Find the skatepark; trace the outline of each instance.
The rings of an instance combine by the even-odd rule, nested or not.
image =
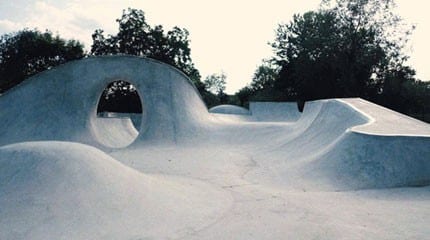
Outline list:
[[[426,239],[430,234],[430,125],[359,98],[329,99],[306,102],[303,112],[299,112],[296,103],[251,102],[249,109],[224,104],[208,110],[191,81],[180,71],[168,65],[151,59],[128,56],[103,56],[74,61],[38,74],[0,96],[0,239]],[[97,115],[97,105],[103,90],[110,82],[124,80],[136,87],[142,106],[142,114],[131,116],[138,119],[138,124],[126,115],[105,117]]]

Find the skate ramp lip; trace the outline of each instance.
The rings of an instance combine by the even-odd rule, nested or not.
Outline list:
[[[269,184],[278,184],[283,187],[304,188],[310,190],[337,191],[348,191],[362,189],[421,186],[430,184],[430,144],[429,125],[358,98],[338,99],[319,100],[306,103],[300,119],[292,124],[290,132],[284,136],[272,134],[271,147],[267,147],[261,154],[262,159],[259,164],[266,166],[248,174],[247,179],[256,179],[262,176],[266,176],[261,179]],[[265,169],[270,169],[270,173],[261,173]]]
[[[337,104],[330,112],[331,116],[324,114],[323,118],[332,119],[329,121],[325,121],[326,126],[337,123],[332,116],[347,121],[352,118],[361,119],[361,123],[350,123],[347,131],[350,131],[361,134],[387,136],[393,136],[430,137],[430,124],[426,123],[389,109],[360,98],[339,98],[337,99],[330,99],[311,101],[306,103],[301,117],[297,120],[296,125],[306,129],[316,119],[322,117],[322,112],[327,110],[322,106],[329,104]],[[349,113],[338,115],[339,111],[344,108],[350,109]]]
[[[351,130],[358,133],[373,135],[390,136],[430,137],[430,125],[426,123],[402,114],[376,104],[370,102],[360,98],[348,98],[346,99],[338,99],[338,101],[346,104],[367,118],[368,122],[365,124],[352,127]]]

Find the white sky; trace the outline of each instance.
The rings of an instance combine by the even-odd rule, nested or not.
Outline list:
[[[254,71],[263,58],[268,58],[272,56],[271,48],[267,43],[274,40],[277,23],[287,23],[291,20],[294,13],[302,13],[309,10],[314,10],[318,7],[320,0],[270,0],[260,1],[238,0],[220,0],[214,1],[184,0],[180,1],[146,0],[134,1],[128,0],[0,0],[0,34],[8,33],[25,27],[32,28],[36,27],[40,30],[48,29],[59,34],[64,38],[74,38],[83,42],[88,50],[91,45],[91,35],[96,28],[103,28],[105,32],[115,34],[118,26],[115,20],[120,17],[122,10],[130,7],[144,10],[147,22],[151,25],[162,24],[166,30],[174,26],[186,28],[190,33],[192,59],[199,70],[203,78],[210,74],[224,71],[227,76],[227,93],[233,93],[250,82]],[[430,69],[427,65],[427,56],[430,52],[430,46],[428,39],[430,35],[430,15],[428,11],[430,4],[423,0],[397,0],[398,12],[410,23],[418,25],[411,39],[410,63],[417,71],[417,77],[423,80],[430,80]]]

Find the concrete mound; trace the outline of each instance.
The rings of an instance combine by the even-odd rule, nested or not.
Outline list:
[[[210,108],[209,111],[211,113],[227,114],[244,115],[250,115],[250,113],[248,109],[239,106],[226,104],[224,105],[220,105]]]
[[[133,239],[137,236],[147,238],[156,238],[160,235],[167,236],[178,236],[178,230],[191,225],[197,228],[207,223],[210,219],[219,217],[223,212],[225,205],[229,205],[231,200],[228,195],[205,184],[195,181],[176,178],[168,179],[164,177],[143,175],[137,171],[125,166],[96,148],[81,144],[66,142],[26,142],[0,147],[0,239]],[[163,226],[158,225],[163,221]]]

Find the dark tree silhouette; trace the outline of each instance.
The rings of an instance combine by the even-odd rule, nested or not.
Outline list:
[[[99,101],[97,112],[110,112],[133,113],[142,113],[142,104],[138,93],[135,87],[129,83],[122,80],[111,82],[107,87],[106,87]]]
[[[25,29],[16,33],[7,34],[0,37],[0,93],[6,91],[21,82],[28,77],[37,73],[69,61],[85,57],[83,46],[80,42],[73,40],[66,40],[54,35],[49,31],[41,32],[37,30],[31,30]]]
[[[182,28],[176,27],[166,32],[160,24],[152,27],[147,23],[144,12],[141,10],[129,8],[123,11],[122,17],[116,20],[120,26],[116,35],[109,35],[105,37],[101,28],[97,30],[92,34],[93,42],[90,54],[96,55],[128,54],[132,55],[150,57],[174,66],[181,70],[191,78],[197,84],[200,80],[200,76],[199,71],[195,68],[190,55],[191,51],[188,38],[189,34],[187,30]]]
[[[334,97],[362,97],[368,99],[375,99],[381,92],[388,74],[397,69],[402,69],[407,56],[402,53],[402,49],[406,42],[410,33],[409,28],[404,28],[400,18],[392,13],[393,1],[389,0],[376,0],[372,1],[354,0],[350,1],[344,0],[338,0],[333,8],[323,7],[318,12],[308,12],[302,15],[295,15],[293,21],[286,25],[280,25],[277,30],[277,36],[272,45],[275,51],[277,64],[281,67],[280,76],[277,87],[289,94],[297,94],[297,99],[306,100]],[[323,6],[328,5],[328,1],[324,1]]]
[[[205,78],[204,83],[205,85],[207,90],[215,94],[222,94],[225,90],[226,86],[226,80],[227,76],[223,72],[219,74],[212,74],[208,76]]]
[[[205,85],[200,80],[201,77],[199,72],[195,67],[191,57],[191,50],[189,46],[188,31],[182,28],[176,27],[166,32],[161,25],[151,26],[146,22],[145,13],[141,10],[129,8],[123,11],[122,17],[116,20],[119,26],[118,34],[105,36],[102,29],[95,30],[92,36],[93,42],[90,53],[92,55],[103,55],[126,54],[153,58],[176,67],[185,73],[194,83],[206,102],[210,101],[211,94],[205,89]],[[128,82],[118,81],[119,87],[103,92],[121,91],[111,95],[102,96],[110,102],[109,98],[114,98],[136,94],[135,92],[124,93],[131,89]]]
[[[318,10],[295,15],[290,23],[279,25],[276,32],[276,37],[272,45],[275,55],[271,61],[276,64],[278,70],[273,78],[258,77],[264,73],[270,73],[260,66],[257,70],[251,85],[243,89],[236,94],[242,102],[252,100],[273,100],[277,101],[294,100],[302,103],[308,100],[342,97],[361,97],[424,120],[430,121],[429,113],[430,97],[429,99],[430,84],[415,80],[415,71],[404,64],[408,57],[403,51],[413,28],[403,22],[401,18],[393,13],[392,9],[395,5],[394,0],[323,0],[321,6]]]

